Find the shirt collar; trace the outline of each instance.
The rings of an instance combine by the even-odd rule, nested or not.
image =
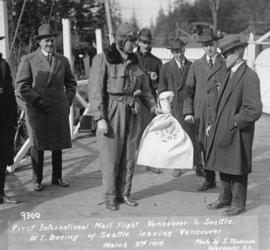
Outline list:
[[[217,54],[215,54],[215,55],[211,57],[213,64],[214,64],[216,60]],[[206,55],[206,59],[208,63],[210,59],[210,57]]]
[[[185,57],[181,62],[181,64],[178,60],[174,59],[176,62],[179,68],[183,67],[183,66],[185,62]]]
[[[46,57],[50,54],[49,53],[41,49],[42,54]]]
[[[242,59],[240,62],[232,67],[231,70],[233,73],[236,72],[237,69],[241,66],[244,61]]]

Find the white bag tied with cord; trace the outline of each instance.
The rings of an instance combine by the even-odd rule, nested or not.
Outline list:
[[[136,164],[144,166],[148,166],[156,168],[181,169],[192,169],[193,165],[193,146],[189,137],[176,119],[172,116],[171,112],[170,103],[173,97],[173,92],[169,91],[165,91],[159,95],[158,104],[165,113],[165,114],[156,115],[146,128],[143,134],[139,145]]]

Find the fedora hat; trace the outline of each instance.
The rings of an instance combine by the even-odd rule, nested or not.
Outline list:
[[[212,29],[203,29],[203,31],[202,33],[199,37],[197,41],[200,43],[208,43],[214,41],[216,41],[222,38],[222,36],[219,36],[215,34],[214,33]]]
[[[151,42],[152,40],[152,35],[150,29],[146,28],[144,28],[140,30],[138,36],[139,39],[143,41]]]
[[[176,39],[171,39],[169,42],[169,47],[168,45],[167,49],[175,50],[173,49],[179,49],[185,46],[187,44],[180,39],[181,38],[174,38]]]
[[[245,47],[248,45],[248,42],[238,35],[228,35],[221,40],[220,45],[220,49],[222,54],[224,54],[230,51],[238,48]]]
[[[41,39],[43,38],[56,36],[59,34],[57,33],[52,31],[52,28],[50,24],[46,23],[47,24],[42,24],[38,29],[38,35],[34,37],[36,38],[34,39]]]
[[[0,40],[4,39],[6,37],[4,36],[0,36]]]

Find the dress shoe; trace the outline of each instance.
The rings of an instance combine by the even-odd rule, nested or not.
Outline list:
[[[241,213],[245,211],[245,207],[238,207],[232,206],[230,207],[224,211],[223,215],[228,216],[233,216]]]
[[[181,176],[182,173],[180,169],[174,169],[173,174],[174,177],[178,177]]]
[[[196,176],[202,177],[206,177],[204,176],[206,175],[202,165],[199,165],[195,167],[196,171]]]
[[[44,186],[40,183],[34,183],[33,185],[33,189],[36,191],[42,191],[43,187]]]
[[[17,204],[20,202],[18,201],[13,198],[9,197],[5,195],[1,195],[0,198],[0,204],[7,203],[13,204]]]
[[[139,204],[137,202],[133,200],[128,196],[124,196],[123,199],[123,203],[124,203],[129,206],[136,206]]]
[[[230,206],[230,203],[228,202],[223,202],[218,200],[214,202],[207,205],[207,209],[212,210],[216,210],[226,207]]]
[[[198,189],[198,191],[205,191],[209,189],[217,187],[216,186],[216,182],[212,183],[210,183],[204,182]]]
[[[106,208],[112,211],[114,211],[118,210],[118,207],[115,201],[113,200],[109,200],[109,199],[105,201]]]
[[[53,185],[57,185],[63,187],[69,187],[69,184],[65,182],[61,179],[52,179],[52,183]]]

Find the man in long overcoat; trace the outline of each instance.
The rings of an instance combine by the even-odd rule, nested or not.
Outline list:
[[[201,58],[193,62],[190,68],[187,78],[185,92],[185,98],[183,112],[186,121],[195,124],[195,128],[200,150],[204,159],[205,153],[206,136],[207,122],[207,108],[206,103],[207,90],[209,90],[209,84],[216,82],[220,82],[224,77],[226,70],[226,68],[222,58],[217,53],[217,40],[221,38],[216,35],[210,30],[206,29],[200,37],[199,41],[202,45],[205,53]],[[216,187],[215,175],[214,171],[205,170],[205,182],[199,187],[199,191],[203,191],[212,188]]]
[[[137,43],[138,47],[135,53],[138,59],[139,63],[141,67],[145,73],[148,80],[151,91],[153,96],[157,99],[157,91],[159,82],[160,70],[162,65],[162,61],[151,53],[152,46],[153,40],[151,30],[147,28],[144,28],[139,31]],[[147,108],[142,104],[141,116],[142,120],[142,134],[146,127],[154,117],[154,114],[151,114]],[[158,168],[150,168],[152,172],[157,174],[161,172]]]
[[[69,108],[72,102],[76,92],[76,88],[77,84],[71,69],[68,59],[55,51],[55,38],[57,33],[53,32],[49,24],[42,24],[39,28],[37,37],[40,47],[32,53],[22,57],[16,80],[16,87],[19,94],[26,104],[26,114],[32,130],[29,135],[32,139],[34,145],[31,149],[31,156],[33,171],[34,190],[41,191],[42,187],[44,156],[44,151],[48,150],[52,151],[52,184],[67,187],[69,184],[62,180],[62,149],[66,149],[72,147],[69,123]]]
[[[14,138],[17,121],[17,106],[12,83],[12,79],[9,64],[2,58],[2,54],[0,52],[0,203],[15,203],[17,201],[5,195],[4,189],[5,185],[5,178],[7,165],[12,165],[14,157]],[[4,37],[0,37],[1,41]]]
[[[216,106],[216,116],[215,121],[209,133],[209,143],[207,144],[206,159],[206,169],[219,171],[222,187],[217,201],[208,205],[208,209],[219,209],[227,206],[231,206],[223,213],[226,215],[235,215],[245,211],[247,193],[248,175],[251,171],[252,165],[252,147],[254,135],[255,123],[260,117],[262,112],[262,106],[260,92],[260,84],[258,76],[253,70],[248,67],[243,59],[244,49],[248,43],[244,41],[237,35],[231,35],[224,38],[222,42],[221,50],[226,60],[226,65],[229,70],[226,80],[222,83]]]
[[[170,49],[173,55],[173,58],[162,66],[160,74],[160,82],[158,88],[158,93],[165,91],[171,91],[175,94],[171,104],[172,115],[176,118],[183,128],[188,134],[192,141],[194,149],[194,157],[193,162],[194,166],[201,165],[201,156],[197,141],[195,135],[195,131],[194,124],[188,123],[184,121],[183,109],[184,99],[184,91],[186,83],[187,76],[191,65],[191,62],[184,56],[185,52],[185,44],[180,38],[170,40],[170,43],[168,49]],[[178,177],[181,173],[180,169],[175,169],[173,175],[173,176]]]
[[[155,99],[152,94],[146,77],[138,62],[136,55],[132,53],[137,37],[137,29],[128,23],[123,23],[118,28],[116,34],[116,43],[114,43],[103,53],[97,54],[94,58],[89,78],[90,104],[90,110],[97,122],[97,137],[100,148],[101,159],[102,163],[102,173],[106,208],[113,211],[119,208],[119,203],[124,203],[130,206],[136,206],[137,202],[131,199],[130,195],[133,175],[135,166],[135,160],[136,150],[138,146],[138,139],[141,133],[141,107],[140,109],[138,98],[146,105],[151,112],[157,112]]]

